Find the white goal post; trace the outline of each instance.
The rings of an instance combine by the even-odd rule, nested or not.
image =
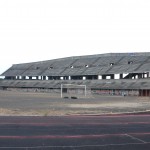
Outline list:
[[[87,89],[86,85],[82,85],[72,84],[61,84],[61,98],[65,97],[69,97],[67,98],[72,97],[76,97],[77,98],[79,97],[82,98],[80,97],[85,98],[87,95]]]

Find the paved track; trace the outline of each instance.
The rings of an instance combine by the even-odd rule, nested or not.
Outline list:
[[[141,114],[139,115],[126,115],[88,116],[79,116],[41,117],[0,117],[0,150],[4,149],[5,150],[29,150],[27,149],[36,150],[34,149],[41,150],[101,150],[150,150],[150,114]]]

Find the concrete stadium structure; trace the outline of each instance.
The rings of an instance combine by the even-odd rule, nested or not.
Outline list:
[[[107,53],[109,54],[104,54],[85,56],[81,56],[64,58],[44,61],[28,63],[18,64],[13,65],[1,75],[5,78],[0,80],[0,85],[1,89],[14,88],[26,88],[30,89],[34,88],[41,89],[60,89],[61,84],[80,84],[78,85],[84,84],[94,92],[98,94],[122,95],[123,92],[127,95],[146,96],[150,96],[150,53]]]

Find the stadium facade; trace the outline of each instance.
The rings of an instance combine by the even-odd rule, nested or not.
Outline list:
[[[20,88],[27,89],[31,88],[42,89],[60,89],[61,84],[76,84],[80,85],[84,84],[94,92],[98,94],[102,94],[121,95],[124,93],[127,95],[136,96],[150,96],[150,53],[107,53],[109,54],[104,54],[85,56],[79,56],[43,61],[29,63],[15,64],[13,65],[1,75],[5,78],[0,80],[0,85],[1,89],[16,88]]]

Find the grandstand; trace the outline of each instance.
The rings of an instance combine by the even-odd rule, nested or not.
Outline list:
[[[80,56],[64,58],[44,61],[34,62],[30,63],[16,64],[13,65],[1,75],[5,78],[0,80],[0,88],[3,89],[13,88],[24,89],[46,89],[44,90],[51,89],[59,90],[61,88],[61,84],[69,84],[86,85],[90,89],[91,89],[93,93],[97,94],[101,94],[122,95],[124,92],[126,95],[137,96],[150,96],[150,53],[107,53],[109,54],[104,54],[85,56]]]

